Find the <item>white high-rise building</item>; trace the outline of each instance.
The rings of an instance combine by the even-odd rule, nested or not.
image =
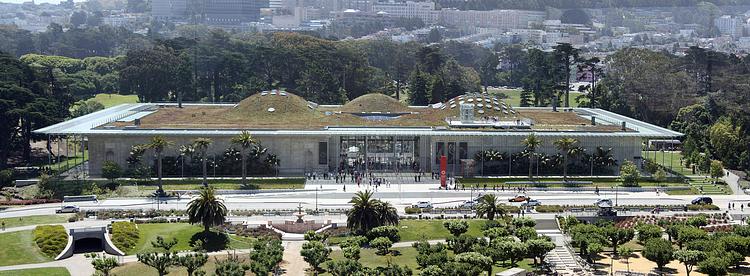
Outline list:
[[[742,37],[743,33],[743,21],[739,18],[733,17],[729,15],[725,15],[715,19],[714,23],[715,25],[722,35],[728,35],[734,38]]]
[[[151,0],[151,12],[153,17],[159,19],[186,18],[187,1],[185,0]]]
[[[419,18],[427,25],[433,25],[437,23],[439,12],[435,10],[435,2],[421,2],[407,1],[405,2],[383,2],[374,4],[372,8],[374,12],[382,13],[386,16],[406,18]]]

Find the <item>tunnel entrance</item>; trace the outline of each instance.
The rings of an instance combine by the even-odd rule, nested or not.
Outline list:
[[[73,245],[73,253],[82,253],[99,252],[104,251],[103,239],[97,238],[81,238],[83,239],[76,240]]]

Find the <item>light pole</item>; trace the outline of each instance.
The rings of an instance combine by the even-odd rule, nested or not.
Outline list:
[[[317,214],[318,211],[318,189],[316,186],[315,201],[315,210]]]

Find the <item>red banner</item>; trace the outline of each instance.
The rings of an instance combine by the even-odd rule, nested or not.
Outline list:
[[[446,188],[446,182],[447,178],[446,174],[447,166],[447,157],[443,155],[443,156],[440,157],[440,177],[441,187]]]

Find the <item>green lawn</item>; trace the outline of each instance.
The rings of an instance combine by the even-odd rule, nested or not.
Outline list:
[[[371,267],[386,266],[389,261],[392,263],[403,266],[407,266],[414,270],[414,275],[419,275],[418,264],[417,266],[416,259],[417,253],[415,248],[410,246],[406,247],[392,248],[392,252],[397,252],[395,256],[383,256],[375,254],[375,249],[362,249],[360,253],[361,255],[359,262],[364,266]],[[526,259],[518,263],[518,267],[520,267],[531,271],[531,264],[533,261],[529,259]],[[342,251],[338,250],[332,252],[330,256],[331,260],[343,259]],[[493,268],[493,274],[499,272],[509,269],[511,267],[495,266]],[[449,255],[453,255],[452,254],[449,250]],[[324,275],[329,275],[331,274],[325,273]]]
[[[196,234],[203,231],[202,227],[185,223],[156,223],[152,224],[139,224],[138,227],[140,235],[135,247],[125,253],[132,254],[154,251],[151,241],[155,241],[157,236],[161,236],[170,241],[172,237],[177,238],[178,242],[173,250],[178,251],[187,250],[191,250],[190,242],[192,237]],[[233,235],[230,235],[230,239],[229,248],[250,248],[249,239]]]
[[[12,218],[0,218],[0,222],[4,222],[6,228],[17,227],[29,225],[50,224],[55,224],[64,223],[68,222],[69,215],[34,215],[36,216],[31,216]]]
[[[509,89],[496,88],[492,89],[488,89],[489,94],[497,94],[502,93],[508,97],[502,100],[514,107],[520,106],[520,99],[521,89]],[[578,102],[574,99],[583,93],[571,91],[569,94],[570,104],[573,107],[578,107]]]
[[[0,276],[36,276],[40,275],[51,276],[69,276],[70,274],[66,268],[60,267],[55,267],[53,268],[40,268],[26,269],[16,270],[0,271]]]
[[[304,188],[305,178],[284,178],[282,179],[248,179],[248,182],[254,184],[258,185],[260,189],[300,189]],[[164,180],[164,190],[196,190],[202,188],[202,179],[200,177],[196,178],[183,180]],[[208,183],[213,187],[217,189],[236,190],[241,188],[241,180],[225,179],[217,179],[215,180],[208,180]],[[156,190],[158,187],[155,180],[153,185],[143,185],[139,186],[139,189],[150,190]]]
[[[681,164],[682,157],[681,152],[677,151],[668,151],[664,152],[658,151],[642,151],[642,156],[647,159],[651,160],[655,162],[680,174],[687,176],[695,175],[697,174],[693,174],[692,169],[687,167],[683,166],[684,162]]]
[[[88,151],[85,149],[83,153],[79,153],[66,159],[62,157],[58,163],[54,163],[49,166],[52,170],[60,172],[64,172],[71,168],[73,168],[88,159]],[[46,162],[43,164],[39,164],[45,166],[48,164]]]
[[[451,236],[450,232],[442,225],[445,220],[401,220],[399,223],[399,233],[402,242],[403,241],[434,240],[445,239]],[[469,223],[469,229],[467,234],[473,236],[478,237],[482,236],[482,231],[481,227],[485,224],[485,220],[467,220]]]
[[[495,185],[504,185],[508,187],[528,186],[525,184],[507,184],[507,182],[528,182],[529,178],[467,178],[459,179],[460,183],[464,184],[468,187],[474,187],[483,188],[486,183],[489,190]],[[603,187],[609,187],[622,182],[617,178],[601,178],[580,177],[576,178],[570,178],[569,181],[590,181],[591,184],[576,185],[582,187],[592,187],[596,186]],[[675,177],[664,182],[656,182],[649,179],[641,179],[638,184],[643,187],[670,186],[685,186],[685,184],[678,181]],[[549,183],[552,182],[560,182],[564,179],[555,177],[553,178],[539,178],[535,180],[540,183],[536,185],[547,187],[565,187],[568,186],[560,183]]]
[[[4,266],[22,264],[38,263],[51,261],[51,258],[44,256],[33,240],[33,235],[31,230],[24,231],[19,231],[0,234],[0,245],[3,245],[0,249],[0,266]]]
[[[107,108],[121,104],[130,103],[137,103],[138,99],[137,95],[128,95],[110,94],[102,93],[97,95],[91,99],[100,103],[106,108]]]

